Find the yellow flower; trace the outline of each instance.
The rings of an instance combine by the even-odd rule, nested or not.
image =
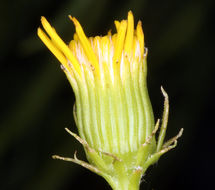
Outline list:
[[[122,70],[126,63],[125,59],[129,60],[130,63],[144,58],[144,37],[142,29],[141,22],[138,22],[136,30],[134,30],[134,22],[131,10],[128,14],[128,21],[124,20],[121,22],[115,20],[115,24],[117,29],[117,33],[113,35],[109,32],[107,36],[101,37],[98,36],[94,38],[87,38],[79,22],[74,17],[68,16],[73,22],[76,28],[76,32],[74,35],[74,39],[70,42],[69,46],[64,43],[58,35],[55,30],[48,22],[43,16],[41,19],[42,25],[50,37],[50,38],[38,27],[38,34],[41,39],[62,64],[68,71],[68,72],[72,72],[71,69],[74,70],[81,76],[83,72],[83,67],[88,67],[95,77],[103,77],[106,67],[111,75],[111,79],[114,80],[114,73],[118,75],[117,71],[118,72]],[[68,63],[72,63],[71,65]]]
[[[99,36],[87,38],[79,22],[73,17],[69,16],[75,26],[76,32],[72,40],[68,45],[64,43],[53,28],[43,16],[41,19],[42,25],[47,34],[40,28],[38,28],[38,36],[61,63],[64,71],[74,91],[76,99],[74,114],[80,137],[66,129],[74,137],[83,144],[88,160],[90,164],[77,159],[76,154],[74,158],[66,158],[58,156],[53,156],[56,158],[74,162],[81,165],[102,176],[106,179],[113,189],[137,189],[142,175],[150,165],[157,161],[161,155],[176,146],[177,139],[181,133],[163,145],[167,123],[168,115],[168,96],[162,88],[163,95],[165,96],[165,106],[161,131],[157,141],[154,135],[159,127],[159,119],[155,127],[154,118],[148,94],[146,82],[147,68],[146,62],[147,50],[144,46],[144,36],[141,22],[139,21],[135,30],[133,14],[129,10],[127,20],[115,21],[116,33],[112,35],[110,31],[106,36]]]

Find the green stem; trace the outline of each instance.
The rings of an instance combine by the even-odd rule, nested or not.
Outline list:
[[[121,161],[115,161],[113,164],[114,168],[114,172],[113,170],[114,175],[110,177],[111,176],[103,176],[106,180],[111,186],[113,190],[138,190],[139,188],[140,181],[142,172],[142,168],[140,167],[133,170],[132,171],[128,169],[126,163],[125,163]]]

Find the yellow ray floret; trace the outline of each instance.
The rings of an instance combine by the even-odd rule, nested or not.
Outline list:
[[[144,36],[142,28],[142,22],[140,21],[138,21],[136,32],[138,40],[140,45],[141,55],[145,54],[144,53]]]
[[[56,57],[66,68],[67,63],[67,59],[65,57],[61,52],[60,50],[56,48],[56,47],[52,42],[42,30],[43,29],[39,28],[38,29],[37,33],[40,38],[43,42],[48,48]]]
[[[51,38],[52,41],[56,44],[57,44],[57,47],[55,48],[59,47],[59,48],[62,52],[68,59],[72,64],[74,68],[80,76],[81,74],[81,69],[79,64],[77,60],[72,53],[69,48],[62,40],[58,35],[56,32],[51,26],[45,18],[46,17],[41,17],[41,21],[43,26],[45,30]],[[67,66],[65,65],[64,65],[65,67]],[[47,45],[46,42],[45,44]]]
[[[124,42],[127,26],[127,21],[125,20],[123,20],[120,24],[117,35],[116,40],[114,45],[114,49],[113,64],[116,64],[120,62],[121,56],[124,46]]]
[[[133,39],[134,31],[134,20],[133,15],[131,11],[129,11],[128,14],[128,21],[127,32],[125,42],[125,46],[124,48],[126,53],[130,54],[132,50]]]
[[[75,26],[77,35],[81,43],[86,55],[87,55],[87,57],[92,65],[95,69],[95,71],[99,76],[99,65],[98,60],[93,50],[91,45],[82,28],[80,24],[77,20],[77,19],[71,16],[68,17],[73,21],[73,22]]]
[[[117,32],[119,31],[120,23],[118,20],[115,20],[114,22]]]

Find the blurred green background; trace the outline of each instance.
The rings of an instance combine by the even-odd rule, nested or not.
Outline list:
[[[188,0],[168,0],[164,1],[146,0],[129,0],[125,1],[103,0],[64,0],[60,1],[46,0],[14,0],[0,2],[0,19],[1,23],[0,38],[0,61],[1,65],[0,72],[1,95],[0,138],[0,189],[47,190],[96,189],[110,189],[106,182],[100,177],[75,164],[51,159],[51,155],[56,154],[72,157],[75,150],[78,150],[78,158],[85,159],[82,148],[74,139],[65,132],[64,128],[69,127],[72,131],[77,132],[73,118],[74,94],[58,62],[37,37],[36,31],[40,23],[40,16],[45,16],[56,29],[62,38],[68,43],[73,36],[74,27],[67,17],[70,14],[79,20],[88,36],[105,35],[110,28],[114,30],[113,20],[126,18],[128,10],[132,10],[135,18],[135,24],[140,19],[143,23],[143,27],[145,35],[145,43],[149,50],[148,59],[148,83],[149,91],[156,118],[161,117],[163,106],[163,99],[160,89],[161,84],[168,93],[170,98],[170,116],[167,134],[167,138],[176,135],[181,127],[185,129],[183,137],[179,141],[177,148],[168,153],[159,160],[158,164],[151,167],[143,178],[141,188],[146,190],[157,189],[161,190],[172,189],[178,190],[185,189],[212,189],[213,180],[214,162],[213,156],[214,150],[214,95],[215,88],[214,83],[214,56],[215,32],[214,28],[215,4],[213,0],[192,1]]]

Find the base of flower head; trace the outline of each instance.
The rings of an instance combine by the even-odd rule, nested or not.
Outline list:
[[[161,86],[161,90],[165,98],[164,105],[164,109],[160,132],[158,138],[155,151],[151,155],[150,147],[152,144],[153,138],[157,132],[159,127],[160,122],[159,118],[151,134],[147,138],[144,144],[140,145],[138,151],[133,153],[128,154],[124,157],[119,157],[111,153],[104,152],[101,150],[96,150],[89,146],[87,142],[83,139],[66,128],[67,132],[78,140],[84,147],[88,159],[90,164],[80,160],[76,156],[76,151],[73,158],[68,158],[55,155],[52,158],[66,161],[70,161],[80,165],[101,176],[105,178],[112,188],[116,190],[124,189],[139,189],[139,186],[141,178],[146,171],[148,167],[158,161],[159,158],[164,154],[175,147],[176,147],[177,143],[177,139],[182,136],[183,131],[183,127],[176,136],[172,138],[163,144],[163,141],[165,136],[167,125],[169,106],[168,95]],[[132,164],[128,161],[132,159]],[[124,158],[131,157],[128,159]]]

